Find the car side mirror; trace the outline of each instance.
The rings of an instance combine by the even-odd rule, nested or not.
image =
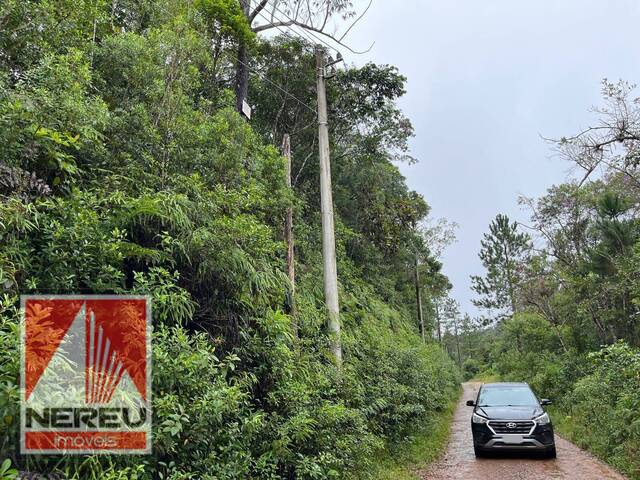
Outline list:
[[[475,402],[472,400],[467,400],[466,403],[467,406],[475,406]]]
[[[547,406],[552,404],[553,402],[549,399],[541,399],[540,403],[542,407],[543,406]]]

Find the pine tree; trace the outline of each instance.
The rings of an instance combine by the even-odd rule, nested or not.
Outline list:
[[[506,215],[500,214],[490,224],[489,231],[481,242],[482,247],[479,256],[487,272],[484,277],[472,276],[472,289],[480,296],[472,302],[477,306],[489,311],[489,321],[498,321],[511,316],[517,311],[517,305],[516,290],[521,274],[519,267],[525,264],[523,260],[527,257],[531,247],[531,240],[528,234],[518,232],[517,223],[511,222]]]

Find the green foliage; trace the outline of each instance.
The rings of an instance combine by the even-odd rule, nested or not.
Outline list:
[[[408,143],[414,131],[411,123],[398,108],[396,102],[404,92],[406,79],[393,67],[369,64],[359,68],[346,68],[327,84],[331,118],[332,168],[338,242],[341,259],[347,259],[339,265],[340,272],[365,277],[386,300],[395,304],[409,305],[413,296],[410,286],[410,273],[417,249],[423,263],[433,260],[429,247],[420,241],[419,223],[428,214],[429,208],[422,197],[408,188],[394,161],[415,161],[408,154]],[[248,93],[259,105],[252,120],[268,141],[279,144],[283,134],[297,132],[291,137],[293,155],[292,168],[296,192],[300,201],[296,209],[296,226],[302,221],[306,224],[316,224],[319,206],[318,163],[311,160],[317,153],[316,131],[307,127],[317,120],[314,111],[302,104],[313,105],[315,101],[314,91],[308,87],[316,82],[314,46],[282,37],[260,46],[255,59],[259,67],[270,79],[294,95],[295,100],[255,77]],[[297,239],[314,243],[301,249],[303,255],[319,246],[319,238],[307,237],[308,231],[295,231]]]
[[[376,455],[412,436],[416,418],[439,418],[455,393],[459,378],[455,367],[440,347],[419,340],[413,314],[411,270],[416,253],[424,262],[424,282],[448,284],[417,226],[429,212],[425,200],[409,189],[393,160],[407,158],[411,125],[395,105],[406,80],[392,67],[369,65],[342,73],[329,93],[333,107],[336,184],[336,210],[345,364],[339,372],[328,357],[317,191],[317,145],[308,124],[316,118],[256,76],[251,86],[256,115],[251,125],[231,108],[235,66],[232,55],[239,42],[250,45],[271,77],[308,102],[315,74],[311,47],[279,40],[258,44],[236,0],[7,1],[0,5],[0,278],[0,455],[21,470],[85,480],[292,479],[361,479],[373,475]],[[18,294],[45,293],[130,293],[150,295],[153,302],[153,454],[147,457],[106,456],[25,458],[18,455]],[[297,310],[295,318],[284,313],[289,281],[284,274],[283,215],[290,205],[295,207]],[[294,134],[294,188],[286,187],[283,159],[274,145],[284,131]],[[349,10],[349,2],[332,2],[332,13]]]
[[[222,357],[206,335],[189,333],[181,327],[157,326],[153,337],[154,413],[154,456],[143,462],[144,468],[137,469],[137,458],[118,457],[75,465],[70,459],[65,467],[72,478],[122,478],[116,475],[132,475],[135,468],[139,478],[148,478],[151,473],[168,478],[270,478],[362,478],[376,469],[373,459],[384,446],[394,444],[414,433],[417,417],[426,421],[446,410],[458,382],[453,364],[440,349],[433,345],[423,345],[412,333],[393,334],[387,327],[389,318],[368,312],[348,313],[362,318],[373,331],[358,328],[346,330],[351,340],[349,350],[355,355],[339,377],[329,362],[320,361],[325,352],[305,353],[295,347],[289,317],[278,312],[270,312],[250,330],[244,331],[245,339],[239,349]],[[17,419],[17,380],[16,341],[6,355],[12,366],[3,366],[7,380],[4,393],[15,392],[10,406]],[[31,467],[45,472],[55,464],[43,459]],[[7,337],[16,333],[16,325],[10,321],[0,332]],[[17,421],[13,419],[12,438],[17,438]]]
[[[534,390],[542,398],[559,398],[570,389],[573,383],[580,375],[581,367],[575,363],[579,360],[571,355],[562,356],[558,352],[560,348],[557,336],[546,320],[538,315],[530,313],[522,313],[505,322],[498,341],[492,352],[493,368],[498,375],[508,381],[528,381]]]
[[[21,168],[48,182],[51,186],[61,188],[64,183],[73,181],[80,172],[79,156],[91,158],[103,150],[101,133],[107,121],[108,115],[104,101],[90,93],[91,75],[87,58],[78,50],[72,50],[68,53],[57,55],[50,54],[42,58],[35,67],[25,73],[13,88],[3,92],[0,87],[0,117],[2,121],[0,154],[8,165]]]
[[[506,215],[498,214],[489,227],[490,231],[481,242],[482,246],[479,256],[487,272],[485,277],[472,276],[472,289],[481,297],[473,302],[481,308],[491,311],[497,311],[497,317],[491,320],[502,319],[516,311],[516,290],[520,277],[518,266],[525,261],[530,247],[530,238],[527,234],[518,232],[518,226],[516,222],[511,222]]]
[[[470,357],[465,360],[462,366],[464,380],[470,380],[476,378],[481,371],[483,366],[481,362],[475,359]]]
[[[18,470],[11,468],[11,459],[5,459],[0,466],[0,480],[15,480],[18,476]]]
[[[7,294],[3,294],[0,298],[0,426],[0,456],[14,458],[17,452],[19,419],[19,385],[18,381],[19,369],[19,359],[18,298]]]
[[[408,441],[395,448],[391,449],[389,453],[378,460],[377,470],[373,478],[377,480],[416,480],[418,474],[418,470],[426,467],[439,458],[447,445],[453,418],[457,405],[457,398],[453,397],[446,409],[426,419],[413,435],[409,437]]]
[[[219,29],[221,34],[233,36],[242,42],[247,43],[254,40],[255,36],[244,13],[241,8],[240,3],[236,0],[195,0],[195,6],[203,12],[207,20],[215,28]]]
[[[640,408],[640,350],[631,348],[622,341],[589,355],[589,373],[577,382],[572,392],[564,398],[561,412],[570,419],[571,424],[570,437],[580,445],[589,448],[591,451],[634,479],[640,478],[640,419],[638,415]],[[593,425],[598,425],[597,431],[593,429]]]

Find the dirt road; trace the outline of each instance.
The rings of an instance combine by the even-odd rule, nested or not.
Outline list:
[[[465,405],[466,400],[475,398],[479,384],[467,383],[464,387],[464,392],[456,411],[448,446],[442,458],[431,469],[418,473],[423,480],[534,480],[561,479],[584,480],[625,480],[625,478],[586,452],[556,435],[557,459],[553,460],[520,456],[516,457],[488,458],[475,459],[473,450],[470,423],[471,408]]]

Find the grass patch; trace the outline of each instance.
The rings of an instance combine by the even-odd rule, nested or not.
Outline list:
[[[424,469],[440,457],[449,437],[453,416],[462,391],[461,388],[444,410],[435,414],[408,441],[390,449],[378,462],[377,471],[373,477],[377,480],[415,480],[419,478],[415,473],[417,470]]]
[[[567,413],[556,406],[551,406],[546,408],[546,410],[549,414],[552,420],[554,428],[561,436],[571,441],[575,441],[575,422]]]

